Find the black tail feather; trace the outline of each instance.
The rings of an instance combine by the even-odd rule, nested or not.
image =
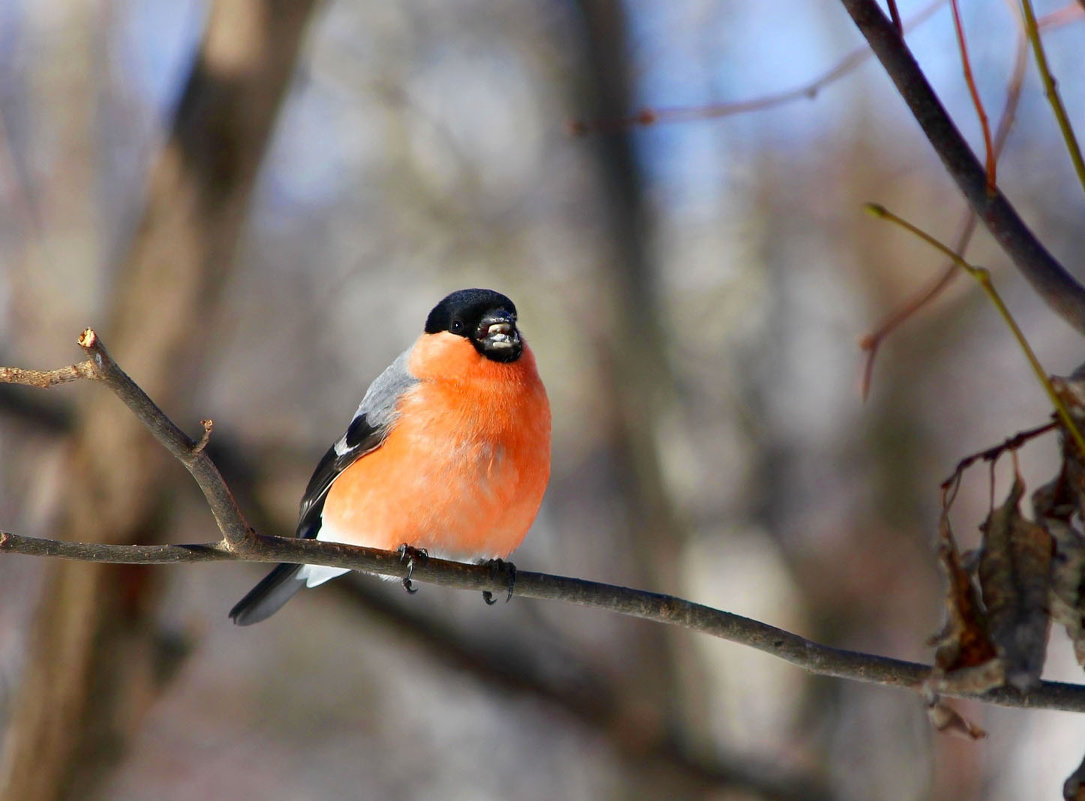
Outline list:
[[[306,584],[295,576],[302,566],[295,564],[281,564],[276,567],[233,607],[229,614],[230,618],[238,625],[250,625],[261,621],[269,617],[277,611]]]

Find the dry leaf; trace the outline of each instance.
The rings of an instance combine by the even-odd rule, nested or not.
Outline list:
[[[1064,626],[1073,643],[1075,655],[1079,664],[1085,668],[1085,537],[1064,520],[1046,519],[1046,524],[1055,541],[1055,552],[1052,560],[1050,609],[1052,619]]]
[[[1003,663],[1007,682],[1022,692],[1038,685],[1042,671],[1050,623],[1047,611],[1053,546],[1052,536],[1040,525],[1023,517],[1018,506],[1026,488],[1018,475],[1004,504],[992,511],[983,525],[984,538],[979,564],[979,576],[983,602],[986,609],[987,631]]]
[[[935,657],[936,673],[947,674],[959,669],[982,665],[997,657],[996,649],[987,634],[987,623],[975,586],[969,574],[964,568],[951,531],[947,512],[943,512],[939,527],[940,540],[939,551],[939,561],[946,575],[948,584],[946,600],[947,618],[944,628],[934,639],[932,644],[937,645]]]
[[[973,740],[983,739],[988,735],[984,730],[968,720],[947,702],[937,698],[928,703],[928,716],[933,726],[939,731]]]
[[[1051,518],[1069,521],[1078,510],[1077,499],[1070,490],[1070,485],[1066,475],[1067,469],[1064,462],[1059,474],[1056,478],[1034,491],[1031,499],[1035,513],[1039,519],[1045,519]]]

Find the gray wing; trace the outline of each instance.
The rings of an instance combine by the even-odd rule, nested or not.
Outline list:
[[[325,454],[313,473],[302,499],[296,537],[315,538],[320,528],[324,500],[331,486],[339,475],[358,459],[380,447],[393,426],[397,415],[396,404],[400,396],[418,382],[408,371],[409,348],[377,377],[368,388],[346,432]]]

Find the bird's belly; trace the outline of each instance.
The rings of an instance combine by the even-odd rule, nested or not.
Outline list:
[[[321,537],[390,550],[404,544],[427,549],[432,554],[460,560],[506,557],[520,544],[538,510],[549,475],[549,432],[504,429],[478,432],[471,438],[451,436],[422,419],[412,426],[405,417],[381,447],[347,469],[330,488],[325,507]]]

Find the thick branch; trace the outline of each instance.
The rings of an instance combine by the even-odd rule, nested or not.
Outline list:
[[[825,646],[767,624],[675,597],[581,579],[519,570],[516,575],[515,594],[521,597],[564,601],[685,628],[758,649],[815,674],[915,690],[930,676],[931,666]],[[397,553],[336,543],[256,535],[242,550],[230,551],[221,541],[196,544],[141,546],[58,542],[0,532],[0,551],[99,562],[154,564],[213,561],[313,563],[403,578],[408,569]],[[1006,687],[980,695],[945,687],[944,695],[976,698],[1002,706],[1085,712],[1085,686],[1044,681],[1039,688],[1025,695]],[[494,575],[490,568],[433,558],[414,564],[412,579],[454,588],[500,594],[508,588],[503,577]]]
[[[978,216],[1024,276],[1047,304],[1080,333],[1085,334],[1085,288],[1048,251],[1029,229],[1000,190],[988,191],[985,171],[958,130],[924,75],[902,37],[874,0],[840,0],[889,75],[949,173]]]
[[[330,542],[258,535],[245,521],[221,475],[202,447],[185,435],[113,361],[93,331],[88,328],[79,339],[92,361],[76,366],[81,376],[105,382],[168,450],[186,465],[199,484],[224,536],[221,541],[195,544],[135,545],[60,542],[0,532],[0,551],[96,562],[147,564],[211,561],[281,562],[324,565],[404,578],[409,569],[397,553]],[[931,666],[832,648],[764,623],[667,595],[555,575],[522,571],[516,574],[515,593],[522,597],[564,601],[685,628],[752,647],[817,674],[915,690],[930,677]],[[1026,695],[1006,687],[979,695],[949,685],[936,687],[946,696],[973,697],[1004,706],[1085,712],[1085,686],[1046,682]],[[415,561],[411,578],[450,587],[501,594],[507,587],[507,579],[488,568],[433,558]],[[60,372],[0,369],[0,381],[51,386],[40,378]]]

